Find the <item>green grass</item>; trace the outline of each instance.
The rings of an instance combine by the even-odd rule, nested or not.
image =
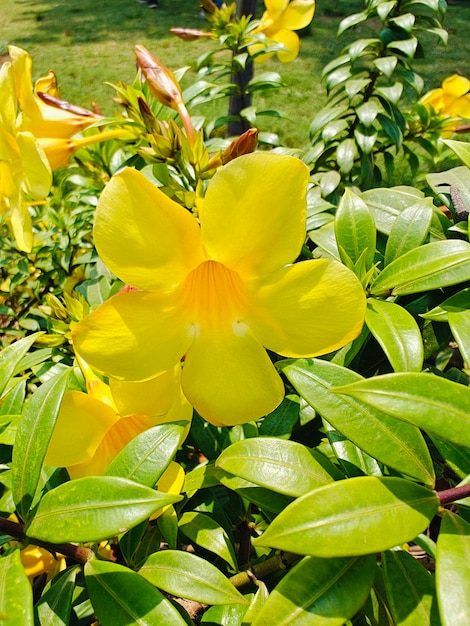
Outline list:
[[[114,112],[113,90],[103,82],[132,82],[135,74],[134,44],[140,43],[148,47],[158,59],[173,70],[188,65],[192,68],[184,80],[183,85],[194,79],[195,60],[215,44],[208,41],[184,42],[171,35],[169,29],[173,26],[204,28],[207,22],[200,18],[197,0],[160,0],[160,9],[151,9],[135,0],[66,0],[53,2],[48,0],[3,0],[0,15],[0,54],[6,54],[6,46],[11,43],[27,49],[33,58],[33,73],[36,78],[53,68],[58,77],[62,98],[89,108],[94,101],[106,115]],[[295,62],[285,65],[273,60],[256,67],[256,71],[279,71],[287,87],[261,98],[255,98],[254,104],[260,109],[273,108],[284,113],[287,119],[281,120],[264,119],[262,129],[278,131],[286,144],[298,147],[307,145],[310,121],[326,100],[321,78],[322,68],[337,55],[347,38],[336,39],[336,30],[342,17],[362,9],[362,0],[318,0],[316,16],[308,32],[303,35],[301,53]],[[449,32],[449,47],[436,46],[435,38],[428,38],[426,57],[415,64],[426,80],[426,90],[439,85],[443,78],[454,72],[470,75],[470,38],[466,35],[470,21],[470,2],[463,0],[457,4],[450,4],[445,24]],[[355,37],[368,36],[359,27]],[[224,112],[226,105],[218,103]],[[196,114],[204,114],[206,110],[202,109]]]

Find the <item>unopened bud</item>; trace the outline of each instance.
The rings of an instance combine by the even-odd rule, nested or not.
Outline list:
[[[201,38],[212,38],[213,36],[211,32],[203,31],[195,29],[187,28],[181,28],[177,27],[175,28],[171,28],[170,32],[181,39],[187,41],[195,41]]]
[[[199,4],[202,11],[206,17],[210,18],[218,9],[217,10],[217,5],[211,0],[199,0]]]
[[[147,132],[152,133],[156,132],[157,128],[157,121],[152,111],[147,103],[140,97],[138,97],[138,102],[139,110]]]
[[[172,72],[162,64],[142,45],[135,45],[135,52],[137,63],[149,87],[151,93],[164,105],[178,111],[179,104],[183,103],[181,90],[177,81]]]
[[[231,143],[225,151],[221,154],[220,159],[224,165],[230,161],[242,155],[250,153],[256,149],[258,141],[258,130],[255,128],[250,128]]]

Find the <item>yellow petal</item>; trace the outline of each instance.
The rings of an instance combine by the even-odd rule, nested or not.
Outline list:
[[[465,77],[455,74],[448,77],[443,81],[442,86],[445,95],[455,99],[465,95],[469,93],[470,89],[470,80]]]
[[[134,437],[148,429],[153,425],[151,419],[145,416],[134,415],[125,418],[119,419],[113,424],[105,434],[91,459],[84,463],[67,466],[68,473],[72,479],[94,475],[103,475],[110,463],[117,455]]]
[[[273,16],[280,14],[285,11],[289,3],[289,0],[265,0],[264,4],[268,13]]]
[[[45,460],[46,464],[56,467],[64,467],[88,461],[92,458],[106,433],[120,417],[107,405],[84,393],[77,391],[67,391],[64,396],[59,414],[48,449]]]
[[[179,363],[177,365],[158,376],[147,381],[139,382],[120,381],[115,379],[110,379],[110,388],[115,402],[121,416],[125,416],[133,414],[147,415],[153,417],[165,415],[171,408],[179,391],[181,379],[181,367]]]
[[[159,480],[157,486],[157,490],[168,494],[177,495],[181,493],[185,478],[185,474],[183,468],[176,462],[172,461]],[[150,518],[150,520],[154,520],[164,513],[172,505],[168,505],[155,512]]]
[[[124,281],[140,289],[155,289],[168,291],[176,286],[202,259],[200,244],[200,230],[195,218],[186,210],[169,198],[147,179],[142,173],[130,168],[126,169],[114,176],[104,190],[100,198],[95,216],[94,239],[100,256],[111,271]]]
[[[48,194],[52,184],[52,175],[48,161],[42,149],[32,134],[28,132],[19,132],[16,137],[21,153],[23,169],[24,187],[27,193],[35,200],[44,199]]]
[[[51,553],[43,548],[40,548],[33,545],[30,545],[20,551],[20,558],[23,566],[28,577],[33,578],[41,574],[46,573],[57,564],[57,561]]]
[[[287,50],[280,50],[275,53],[281,62],[286,63],[291,62],[297,58],[300,48],[300,41],[298,35],[290,30],[283,29],[276,32],[272,37],[273,40],[284,45]]]
[[[307,27],[313,19],[315,8],[315,2],[312,0],[292,0],[288,5],[282,16],[280,21],[282,26],[282,28],[290,30],[298,30]]]
[[[432,106],[436,112],[441,110],[442,106],[442,102],[443,88],[437,88],[430,91],[426,94],[420,99],[420,103],[426,106]]]
[[[187,353],[183,368],[182,388],[189,401],[203,418],[217,426],[229,426],[248,422],[270,413],[281,402],[284,395],[284,386],[266,352],[253,335],[245,323],[235,323],[216,329],[207,329],[203,328]]]
[[[17,102],[13,72],[10,63],[6,62],[0,68],[0,122],[8,132],[14,134],[15,132],[17,109]]]
[[[176,365],[184,355],[192,340],[193,329],[186,321],[181,311],[176,296],[161,296],[155,293],[137,292],[118,294],[104,303],[83,320],[76,325],[72,333],[73,341],[76,351],[94,368],[115,378],[133,381],[144,380],[152,378]]]
[[[204,202],[204,209],[201,219],[201,229],[204,248],[209,257],[226,265],[246,277],[261,276],[295,260],[305,239],[306,227],[306,188],[309,174],[308,169],[299,159],[285,155],[261,153],[253,153],[235,159],[219,170],[210,182]]]
[[[254,297],[253,318],[249,322],[256,337],[267,348],[284,356],[293,357],[309,357],[329,353],[351,341],[360,333],[364,320],[366,301],[363,289],[355,275],[339,262],[321,259],[302,262],[280,270],[264,281]]]
[[[31,251],[33,243],[32,223],[28,208],[28,205],[21,198],[20,201],[13,207],[10,218],[12,229],[18,249],[28,253]]]

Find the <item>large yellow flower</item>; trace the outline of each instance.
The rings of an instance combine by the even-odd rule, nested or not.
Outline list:
[[[87,393],[76,391],[66,391],[45,459],[46,464],[57,467],[65,467],[72,479],[93,475],[102,475],[115,457],[135,436],[157,424],[181,420],[190,422],[192,413],[192,408],[182,394],[180,385],[181,369],[179,365],[146,382],[138,383],[121,382],[111,380],[109,386],[100,380],[83,360],[79,359],[87,384]]]
[[[18,248],[29,253],[32,247],[32,226],[28,206],[29,201],[42,200],[48,195],[52,181],[50,167],[43,151],[32,134],[27,131],[17,131],[17,113],[18,105],[11,63],[7,62],[0,69],[0,216],[10,221]]]
[[[442,83],[442,87],[431,90],[421,98],[420,103],[428,107],[431,107],[438,113],[445,117],[459,118],[450,122],[446,127],[446,134],[451,134],[459,126],[462,119],[470,119],[470,80],[460,75],[455,74],[446,78]]]
[[[184,357],[182,388],[188,400],[205,419],[217,425],[232,425],[256,419],[272,411],[284,397],[284,386],[264,348],[289,357],[304,357],[328,353],[351,341],[361,331],[365,310],[365,296],[356,276],[339,263],[324,259],[293,264],[305,241],[308,169],[300,160],[286,155],[255,153],[239,157],[218,170],[209,183],[199,224],[191,214],[160,191],[139,172],[129,168],[114,176],[103,192],[96,211],[94,239],[101,258],[118,277],[140,290],[113,296],[76,326],[73,333],[76,350],[97,369],[119,379],[145,380],[169,368]]]
[[[266,10],[262,16],[260,25],[253,31],[254,33],[261,32],[270,40],[284,45],[287,50],[281,50],[276,53],[280,61],[285,62],[291,62],[298,56],[300,47],[300,41],[298,35],[293,31],[305,28],[309,25],[313,18],[315,7],[315,0],[265,0],[265,4]],[[270,58],[272,53],[258,56],[255,60],[262,62]],[[250,53],[254,53],[261,49],[261,44],[254,44],[250,49]]]

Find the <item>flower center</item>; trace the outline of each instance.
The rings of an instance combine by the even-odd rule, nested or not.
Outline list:
[[[182,297],[189,313],[192,322],[196,325],[219,325],[225,322],[238,322],[245,317],[246,305],[246,290],[238,273],[230,269],[221,263],[211,260],[202,263],[186,277],[182,289]]]

